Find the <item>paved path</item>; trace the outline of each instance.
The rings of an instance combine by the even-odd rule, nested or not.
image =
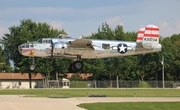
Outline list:
[[[132,98],[122,98],[120,97],[116,98],[98,97],[94,97],[76,98],[33,98],[25,97],[14,95],[0,95],[0,110],[86,110],[76,106],[77,105],[81,103],[85,103],[100,102],[159,102],[176,101],[180,102],[180,98],[140,98],[136,97]]]

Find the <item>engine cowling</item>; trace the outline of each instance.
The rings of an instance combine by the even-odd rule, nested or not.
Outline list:
[[[68,47],[69,46],[65,43],[61,43],[57,42],[53,44],[54,49],[53,47],[54,50],[53,53],[59,55],[63,55],[64,51],[64,49]]]
[[[58,49],[62,49],[67,48],[67,44],[65,43],[61,43],[57,42],[53,44],[54,46],[54,50],[55,48]]]

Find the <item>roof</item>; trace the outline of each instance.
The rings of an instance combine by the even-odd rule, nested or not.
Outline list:
[[[3,80],[1,79],[6,80],[17,80],[21,79],[24,80],[28,80],[29,78],[28,73],[23,73],[25,74],[19,73],[0,73],[0,80]],[[38,74],[32,74],[32,79],[38,80],[39,79],[43,79],[43,74],[42,76],[39,72]],[[89,79],[87,78],[93,75],[93,74],[88,73],[86,74],[82,73],[79,75],[83,78],[81,79]],[[75,74],[69,73],[67,74],[67,78],[69,78],[73,76]]]
[[[5,79],[5,80],[9,80],[12,79],[10,80],[14,79],[12,80],[17,79],[24,79],[22,80],[27,79],[29,79],[28,73],[23,74],[21,73],[0,73],[0,80]],[[41,79],[44,77],[42,75],[38,73],[39,74],[34,75],[33,73],[32,75],[32,79]]]
[[[87,79],[93,75],[92,73],[81,73],[80,75],[82,79]],[[73,73],[68,73],[67,76],[68,79],[72,77],[72,76],[76,74]]]

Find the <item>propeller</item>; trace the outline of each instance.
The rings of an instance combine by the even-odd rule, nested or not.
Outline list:
[[[53,59],[54,47],[52,39],[51,40],[51,61],[53,61]]]

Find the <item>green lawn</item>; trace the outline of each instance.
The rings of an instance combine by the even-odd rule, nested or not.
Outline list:
[[[88,110],[179,110],[180,108],[180,102],[122,102],[120,103],[95,103],[87,104],[83,104],[77,105],[80,107],[84,108]]]
[[[180,89],[22,89],[24,90],[18,89],[13,89],[11,90],[0,90],[0,95],[24,95],[28,96],[45,97],[87,97],[90,95],[106,95],[106,97],[180,97]]]

